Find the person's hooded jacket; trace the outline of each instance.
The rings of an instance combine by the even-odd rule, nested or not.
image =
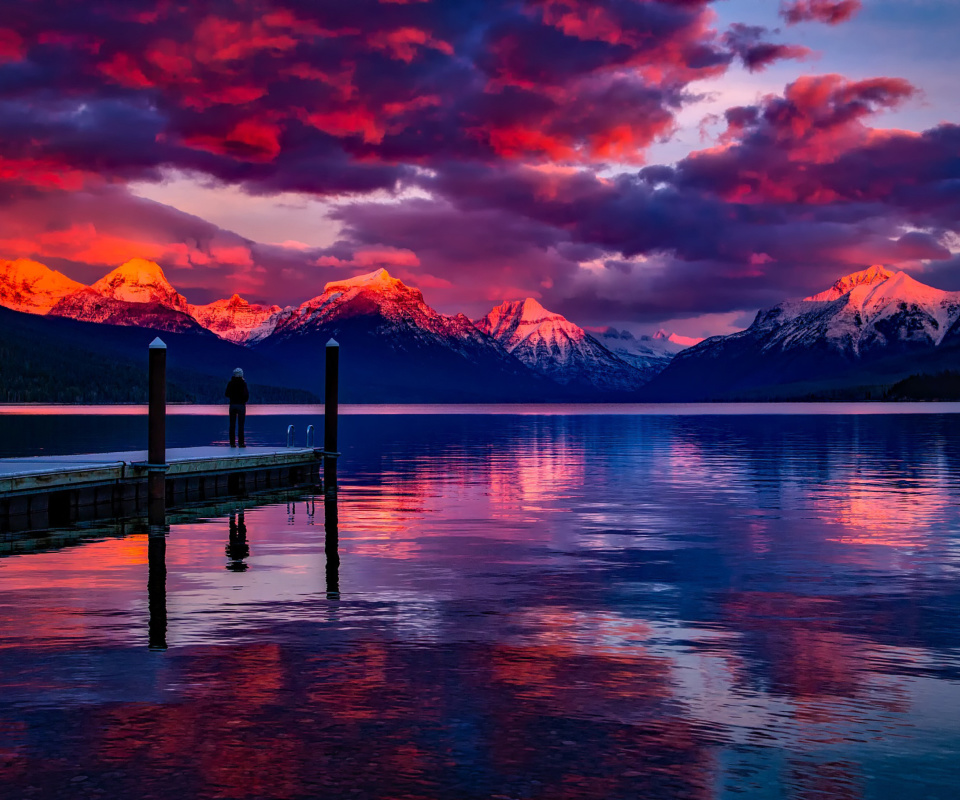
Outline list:
[[[233,376],[227,385],[225,395],[231,404],[244,404],[248,402],[249,398],[249,390],[245,380],[241,377]]]

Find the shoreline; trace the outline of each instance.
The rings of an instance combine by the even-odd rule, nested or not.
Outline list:
[[[355,416],[505,415],[526,416],[654,416],[765,415],[872,415],[945,414],[960,413],[960,401],[829,401],[789,401],[783,402],[623,403],[608,403],[424,404],[340,404],[340,415]],[[111,404],[81,405],[48,403],[44,404],[0,404],[0,416],[147,416],[147,404]],[[263,416],[303,416],[323,414],[323,404],[250,404],[248,414]],[[171,404],[166,405],[169,416],[217,416],[226,413],[226,404]]]

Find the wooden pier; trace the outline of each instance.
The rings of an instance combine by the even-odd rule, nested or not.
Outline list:
[[[332,338],[325,348],[325,447],[293,448],[204,446],[166,450],[166,344],[157,337],[148,347],[149,393],[147,450],[91,454],[0,459],[0,533],[28,531],[68,526],[84,521],[136,515],[144,510],[159,536],[165,530],[167,509],[180,505],[268,489],[319,483],[320,462],[324,463],[323,489],[327,495],[336,494],[339,346]],[[292,444],[292,427],[287,444]]]
[[[82,455],[0,459],[0,531],[21,531],[66,526],[76,522],[137,514],[148,508],[148,480],[152,470],[146,450]],[[319,470],[324,451],[312,448],[225,447],[209,446],[167,450],[164,474],[165,504],[169,507],[261,490],[319,482]]]

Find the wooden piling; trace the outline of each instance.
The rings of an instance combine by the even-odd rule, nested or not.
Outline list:
[[[336,491],[326,492],[324,499],[325,547],[326,565],[326,595],[329,600],[340,600],[339,570],[340,566],[338,524],[338,499]]]
[[[324,492],[336,491],[337,476],[338,440],[338,408],[339,386],[339,344],[332,338],[326,345],[325,364],[324,446],[323,456],[324,460]]]
[[[165,501],[166,493],[166,457],[165,434],[166,396],[166,361],[167,349],[165,343],[158,337],[149,344],[149,383],[148,438],[148,491],[151,504],[151,516],[161,501]]]

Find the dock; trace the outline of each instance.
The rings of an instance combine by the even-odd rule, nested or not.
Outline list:
[[[137,514],[147,508],[149,474],[148,450],[90,454],[0,459],[0,531],[21,531],[69,525],[82,521]],[[168,507],[257,491],[318,482],[323,451],[314,448],[272,447],[231,448],[222,446],[187,447],[166,450],[165,499]]]
[[[339,344],[331,338],[325,349],[324,448],[313,447],[312,425],[308,430],[308,448],[293,447],[293,426],[288,427],[287,447],[244,447],[206,446],[166,449],[166,344],[158,337],[148,346],[148,433],[146,450],[70,455],[58,455],[0,459],[0,534],[71,526],[81,522],[138,515],[145,511],[156,535],[162,535],[167,525],[167,510],[182,505],[283,487],[320,484],[320,463],[324,463],[323,484],[325,493],[337,493],[337,452]],[[238,438],[243,441],[242,426]]]

